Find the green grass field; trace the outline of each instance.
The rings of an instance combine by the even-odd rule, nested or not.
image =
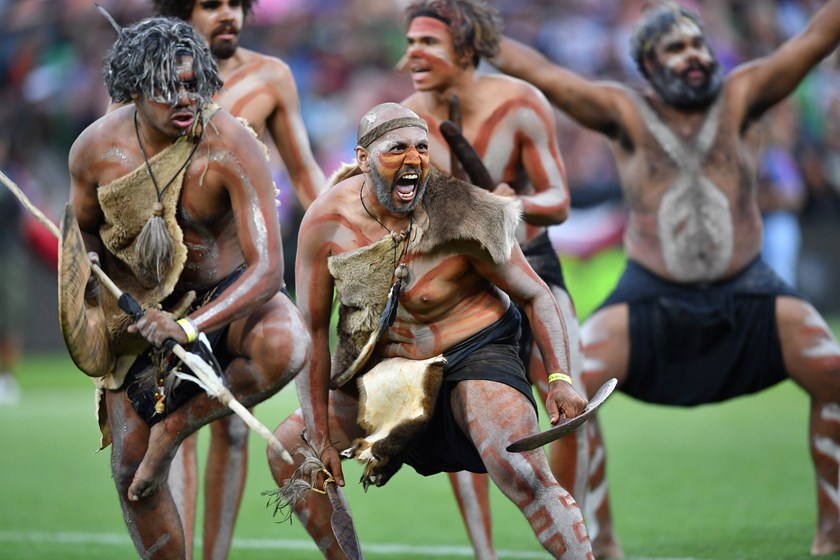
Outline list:
[[[815,487],[806,445],[807,398],[799,388],[787,382],[758,395],[689,410],[644,405],[617,393],[603,409],[602,420],[610,448],[609,465],[615,521],[628,558],[711,559],[806,559],[815,520]],[[19,370],[23,396],[20,406],[0,410],[0,559],[106,559],[134,557],[110,476],[108,451],[96,454],[98,433],[93,413],[92,384],[62,356],[27,356]],[[367,558],[471,558],[471,551],[445,476],[422,478],[406,467],[385,488],[372,488],[366,495],[355,482],[348,484],[347,492]],[[265,443],[253,434],[249,477],[231,558],[255,560],[273,558],[313,559],[319,557],[298,522],[279,524],[260,492],[274,487],[265,462]],[[519,512],[497,492],[493,493],[494,535],[500,558],[541,558],[545,556]],[[290,387],[256,409],[256,417],[272,428],[297,405]],[[347,465],[347,480],[356,481],[361,471],[355,464]],[[199,442],[206,446],[206,433]]]

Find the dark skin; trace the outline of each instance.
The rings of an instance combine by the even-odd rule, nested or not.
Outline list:
[[[280,290],[283,280],[282,248],[270,172],[261,146],[232,115],[219,110],[205,129],[201,145],[188,165],[179,201],[178,218],[188,250],[187,262],[173,292],[176,297],[189,291],[212,288],[245,263],[248,269],[213,301],[188,315],[199,331],[209,332],[227,326],[230,330],[224,343],[234,359],[224,374],[235,397],[248,407],[268,398],[294,377],[308,357],[310,342],[296,307]],[[181,440],[204,424],[230,413],[228,408],[202,392],[150,428],[135,412],[122,389],[106,391],[110,430],[113,435],[112,467],[121,504],[136,547],[143,557],[158,558],[185,557],[186,551],[180,520],[166,482],[169,465]],[[145,155],[150,158],[176,141],[192,124],[197,115],[198,103],[189,96],[191,74],[188,62],[181,61],[182,89],[173,107],[135,95],[134,104],[117,108],[88,127],[76,141],[70,151],[71,202],[89,251],[100,254],[104,249],[98,234],[103,218],[96,194],[99,186],[106,185],[145,164],[134,130],[135,109]],[[186,344],[187,334],[167,313],[151,308],[130,329],[158,347],[167,338]]]
[[[737,67],[726,76],[717,98],[709,105],[683,108],[668,102],[653,88],[638,94],[621,84],[588,80],[552,63],[532,49],[507,39],[495,64],[503,71],[526,80],[540,88],[551,102],[583,126],[603,134],[610,140],[629,212],[625,241],[626,256],[663,278],[677,283],[726,279],[742,270],[760,254],[762,230],[756,187],[757,121],[765,112],[791,94],[809,71],[835,49],[840,41],[840,0],[830,0],[813,16],[808,26],[769,55]],[[788,297],[776,298],[776,319],[786,371],[811,395],[811,451],[818,482],[818,522],[811,552],[818,555],[840,552],[840,508],[821,487],[836,484],[838,460],[816,449],[814,442],[823,436],[840,443],[840,428],[824,419],[821,411],[840,400],[840,347],[818,312],[804,300]],[[630,347],[628,306],[620,303],[600,310],[583,327],[584,353],[590,366],[583,374],[590,394],[609,378],[616,377],[620,385],[627,379]],[[684,19],[658,40],[643,65],[648,78],[666,70],[689,87],[699,87],[705,78],[697,68],[708,68],[713,58],[700,28]],[[601,533],[593,536],[593,548],[599,557],[619,557],[622,553],[613,530],[607,495],[594,507]],[[604,481],[603,468],[590,483],[593,488]],[[570,464],[562,481],[576,476]]]
[[[523,222],[519,236],[519,242],[528,241],[545,232],[548,226],[565,222],[569,211],[569,196],[564,165],[556,141],[555,117],[545,97],[530,84],[510,77],[480,73],[473,64],[473,48],[457,53],[447,24],[436,18],[420,16],[409,22],[406,32],[406,51],[404,68],[411,76],[416,91],[401,103],[417,112],[429,125],[430,150],[434,167],[451,174],[459,171],[451,169],[451,151],[440,130],[440,124],[449,117],[449,98],[457,94],[462,115],[461,132],[477,152],[495,184],[494,193],[517,198],[523,204]],[[474,550],[479,558],[492,558],[491,526],[487,478],[483,475],[463,472],[450,475]],[[580,383],[579,333],[573,305],[567,292],[552,286],[552,290],[561,308],[569,332],[571,361],[569,373]],[[538,350],[534,344],[526,371],[544,401],[547,397],[550,385]],[[550,464],[558,463],[560,450],[558,442],[550,447]],[[550,421],[555,424],[561,417],[552,414]]]
[[[243,48],[239,44],[246,18],[245,5],[239,0],[196,0],[185,18],[204,37],[216,59],[225,88],[213,98],[221,107],[237,117],[244,118],[263,141],[273,143],[281,158],[301,207],[306,210],[324,186],[325,178],[313,155],[300,111],[300,103],[294,77],[287,63],[277,58]],[[210,447],[204,471],[204,499],[203,555],[207,559],[227,557],[233,535],[235,522],[245,486],[248,460],[247,429],[237,417],[230,416],[210,425]],[[170,482],[186,497],[179,506],[188,535],[192,535],[198,494],[198,459],[196,451],[197,435],[186,440],[173,464]]]
[[[409,215],[400,211],[420,195],[417,189],[399,191],[395,181],[408,173],[424,177],[430,170],[427,133],[418,127],[404,127],[385,134],[368,148],[356,148],[356,160],[363,174],[343,180],[317,199],[302,221],[296,272],[299,283],[298,302],[313,338],[313,356],[297,386],[302,408],[279,426],[275,433],[285,446],[300,447],[302,427],[339,485],[345,485],[339,454],[363,432],[358,423],[358,396],[345,389],[329,390],[331,362],[329,339],[335,282],[327,267],[327,257],[363,247],[382,239],[383,227],[400,232],[408,227]],[[486,254],[470,243],[446,242],[430,253],[414,254],[409,247],[406,257],[409,275],[403,289],[395,323],[383,333],[375,352],[382,357],[430,358],[490,326],[505,313],[512,298],[538,326],[535,335],[548,369],[568,367],[567,335],[559,309],[548,287],[537,277],[515,244],[509,262],[497,265],[489,261]],[[482,380],[459,381],[453,392],[451,404],[461,430],[477,445],[492,479],[513,502],[519,505],[547,550],[559,557],[566,548],[579,559],[589,550],[588,537],[578,538],[573,534],[579,517],[577,507],[557,508],[566,493],[553,481],[544,452],[538,451],[522,455],[503,452],[506,445],[539,429],[533,409],[522,394],[505,384]],[[330,526],[330,504],[323,496],[311,494],[296,509],[325,557],[342,558]],[[549,392],[548,414],[572,417],[581,414],[587,403],[570,385],[557,383]],[[415,114],[398,104],[384,104],[372,110],[369,129],[379,123]],[[371,188],[373,167],[386,179],[388,201],[395,210],[389,210]],[[295,469],[269,454],[274,479],[281,485]],[[417,224],[424,224],[430,219],[422,205],[413,212]]]

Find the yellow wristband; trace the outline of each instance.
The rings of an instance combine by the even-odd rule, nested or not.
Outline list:
[[[561,380],[571,385],[572,383],[572,378],[568,375],[564,373],[561,373],[553,373],[548,375],[548,382],[551,383],[555,381],[559,381]]]
[[[178,325],[183,329],[187,337],[188,343],[192,343],[197,339],[198,335],[198,331],[193,322],[187,317],[182,318],[177,320]]]

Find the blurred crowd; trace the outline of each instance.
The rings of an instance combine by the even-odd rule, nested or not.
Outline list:
[[[0,167],[55,216],[67,199],[68,180],[66,166],[68,147],[83,128],[104,112],[107,104],[101,77],[101,61],[115,33],[91,0],[0,0],[0,76]],[[328,176],[342,162],[352,158],[356,123],[365,110],[382,101],[402,99],[411,92],[411,80],[394,69],[404,50],[402,9],[408,0],[260,0],[241,37],[241,45],[280,57],[291,66],[298,85],[303,115],[317,159]],[[840,59],[833,55],[811,74],[787,104],[769,114],[765,128],[784,127],[784,134],[766,134],[767,143],[787,158],[781,172],[776,157],[769,157],[761,183],[768,213],[783,210],[794,213],[796,220],[835,222],[840,214]],[[583,75],[641,85],[641,79],[628,53],[628,37],[633,23],[648,0],[490,0],[502,14],[506,34],[533,45],[559,63]],[[822,0],[707,0],[682,2],[702,14],[710,44],[726,70],[767,53],[804,26]],[[612,157],[603,138],[580,128],[558,113],[560,139],[575,206],[582,208],[621,201]],[[282,194],[281,217],[292,253],[299,210],[279,163],[276,178]],[[151,15],[151,0],[99,0],[118,22],[126,23]]]

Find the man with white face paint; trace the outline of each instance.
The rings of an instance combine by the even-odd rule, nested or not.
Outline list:
[[[520,353],[529,377],[544,402],[551,383],[571,383],[581,388],[582,357],[578,324],[573,303],[567,291],[559,259],[548,238],[547,227],[564,222],[568,216],[570,200],[563,161],[558,147],[554,113],[544,95],[531,84],[509,76],[484,74],[477,69],[481,58],[489,58],[498,53],[502,25],[497,11],[484,0],[414,0],[404,10],[407,47],[402,67],[410,74],[416,91],[402,102],[421,116],[434,132],[430,137],[430,150],[434,167],[453,176],[465,175],[449,144],[439,132],[441,123],[453,117],[450,110],[452,95],[457,97],[461,133],[476,151],[492,182],[492,193],[520,200],[523,208],[523,221],[516,236],[528,262],[551,289],[562,311],[569,336],[570,371],[546,372],[527,322],[523,322]],[[477,559],[484,560],[494,558],[487,477],[479,474],[461,472],[449,474]],[[565,466],[564,458],[580,461],[588,460],[586,431],[580,430],[550,445],[549,458],[552,470],[557,476]]]
[[[532,82],[557,106],[583,126],[605,134],[611,142],[630,214],[624,242],[628,263],[616,289],[583,327],[584,377],[589,394],[613,376],[624,392],[647,402],[686,406],[714,402],[760,391],[790,376],[811,395],[810,446],[818,487],[818,521],[810,552],[821,555],[840,552],[840,502],[837,491],[840,460],[840,345],[816,310],[779,279],[761,259],[761,218],[756,196],[756,120],[795,89],[808,72],[835,49],[840,41],[840,0],[830,0],[816,13],[806,28],[767,56],[738,67],[725,77],[707,44],[699,16],[670,2],[645,11],[631,36],[632,55],[652,88],[640,93],[617,83],[589,81],[552,63],[534,50],[506,38],[495,64],[505,72]],[[600,557],[620,557],[621,549],[612,527],[603,461],[592,465],[593,475],[586,504],[595,553]],[[590,421],[596,457],[604,457],[598,424]]]
[[[204,41],[188,23],[168,18],[151,18],[121,30],[105,61],[105,84],[115,108],[85,129],[74,143],[69,154],[70,202],[79,240],[120,288],[136,298],[145,311],[136,323],[118,308],[112,293],[100,290],[92,275],[82,317],[102,317],[88,329],[101,342],[84,373],[97,379],[97,405],[104,446],[112,443],[112,471],[126,523],[140,558],[186,558],[188,549],[176,505],[166,483],[170,464],[182,440],[204,425],[231,413],[229,408],[191,382],[177,380],[171,354],[162,347],[169,338],[182,345],[194,344],[200,331],[208,336],[223,369],[226,384],[243,406],[253,406],[277,392],[295,376],[309,356],[310,340],[300,315],[283,286],[282,246],[270,170],[261,144],[240,121],[211,102],[211,98],[222,86],[217,67]]]
[[[426,122],[400,104],[388,103],[371,108],[359,124],[356,166],[334,176],[337,183],[315,201],[302,220],[297,256],[298,304],[313,336],[313,357],[296,384],[302,408],[276,428],[275,434],[290,450],[302,447],[302,431],[338,485],[345,485],[338,453],[354,447],[365,434],[358,418],[362,397],[356,385],[388,364],[444,359],[441,388],[425,393],[435,407],[423,431],[416,431],[398,456],[422,475],[460,471],[485,472],[523,512],[542,545],[555,557],[573,560],[593,557],[580,510],[569,493],[556,483],[542,449],[522,454],[504,451],[514,441],[539,430],[534,399],[517,348],[521,308],[534,326],[534,336],[548,371],[569,371],[568,339],[562,316],[551,291],[527,263],[514,237],[520,217],[520,203],[514,198],[500,197],[431,169]],[[343,557],[330,526],[331,502],[321,494],[310,494],[294,510],[327,558]],[[550,415],[578,416],[588,403],[567,383],[552,384],[547,405]],[[269,452],[274,479],[283,486],[296,470]],[[330,319],[335,294],[339,302],[338,346],[330,352]],[[366,484],[383,485],[387,478],[362,480]]]
[[[257,0],[153,0],[154,8],[160,15],[174,17],[187,21],[205,38],[216,60],[224,87],[214,98],[215,102],[235,116],[245,119],[263,142],[271,140],[280,155],[301,206],[305,211],[325,185],[325,178],[314,158],[300,112],[297,88],[289,66],[282,60],[241,47],[239,43],[243,25],[252,12]],[[204,476],[204,503],[203,552],[205,558],[226,558],[231,544],[236,520],[246,481],[248,457],[248,428],[237,416],[228,416],[210,425],[210,442]],[[194,531],[198,490],[197,434],[184,441],[174,461],[169,481],[177,500],[188,537],[188,547]]]

